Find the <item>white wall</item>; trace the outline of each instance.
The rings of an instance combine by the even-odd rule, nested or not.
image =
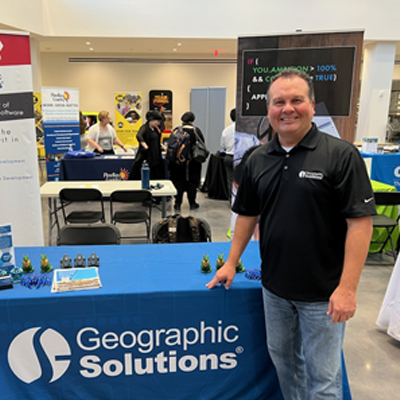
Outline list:
[[[68,56],[64,54],[42,53],[41,57],[42,79],[42,86],[77,87],[80,91],[80,108],[84,111],[98,111],[102,109],[114,110],[114,92],[141,91],[144,99],[144,112],[149,109],[148,95],[150,90],[171,90],[173,94],[173,124],[178,126],[181,114],[190,109],[190,89],[194,87],[215,86],[225,86],[227,90],[226,107],[227,112],[226,119],[226,125],[230,123],[229,114],[230,109],[235,107],[236,85],[236,64],[193,64],[141,64],[119,63],[68,63]]]
[[[305,31],[315,31],[365,29],[365,40],[400,40],[400,25],[398,21],[400,13],[400,1],[396,0],[302,0],[285,0],[278,2],[259,0],[203,0],[199,1],[177,0],[153,0],[149,2],[141,0],[2,0],[0,22],[43,35],[66,36],[154,37],[170,37],[233,38],[244,35],[267,35],[293,32],[297,28],[301,28]]]
[[[1,0],[0,5],[0,23],[15,28],[29,32],[39,33],[43,33],[46,27],[45,16],[43,10],[43,0]]]

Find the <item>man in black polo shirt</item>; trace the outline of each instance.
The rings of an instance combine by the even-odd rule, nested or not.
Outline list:
[[[371,215],[375,214],[373,195],[363,160],[352,144],[320,132],[312,122],[314,111],[314,91],[311,78],[305,73],[292,69],[283,71],[273,78],[268,91],[268,119],[277,134],[271,142],[261,147],[252,154],[246,164],[233,209],[238,215],[234,236],[228,260],[207,286],[212,288],[221,282],[229,290],[235,275],[235,267],[250,238],[258,221],[260,225],[260,248],[262,260],[262,279],[268,350],[276,369],[285,400],[307,400],[342,399],[341,352],[345,322],[354,315],[356,308],[356,293],[361,271],[365,261],[372,232]]]

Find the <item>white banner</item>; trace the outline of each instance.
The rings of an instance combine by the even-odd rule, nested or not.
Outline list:
[[[43,246],[43,233],[37,155],[35,124],[33,110],[32,77],[31,72],[29,35],[20,33],[0,32],[0,194],[0,225],[11,223],[15,246]]]
[[[51,181],[59,179],[60,160],[68,150],[80,150],[79,104],[79,89],[71,88],[42,87],[42,108],[46,158],[47,180]]]

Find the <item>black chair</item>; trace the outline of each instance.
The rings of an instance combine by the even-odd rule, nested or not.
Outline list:
[[[105,223],[105,214],[102,194],[98,189],[92,188],[65,188],[60,191],[59,196],[65,224],[72,223],[85,223],[89,224],[101,221],[101,222]],[[86,204],[86,210],[82,209],[73,211],[67,214],[66,207],[74,203]]]
[[[396,250],[398,250],[398,246],[396,243],[396,249],[393,243],[392,234],[399,223],[400,215],[395,220],[385,215],[379,214],[372,217],[373,223],[373,228],[385,228],[387,232],[387,238],[383,241],[371,241],[371,243],[381,243],[382,245],[378,253],[382,253],[388,241],[390,242],[391,247],[395,261],[396,261]],[[375,204],[383,206],[400,206],[400,192],[374,192]]]
[[[111,245],[120,244],[120,240],[121,238],[120,233],[117,227],[111,224],[81,225],[65,225],[60,229],[57,241],[58,246],[88,245]]]
[[[110,200],[110,209],[111,221],[114,225],[118,223],[125,224],[137,224],[144,223],[146,226],[146,235],[132,236],[121,236],[122,239],[147,239],[148,244],[150,241],[151,213],[152,213],[152,193],[148,190],[130,190],[128,191],[115,191],[111,193]],[[120,202],[120,206],[116,204]]]

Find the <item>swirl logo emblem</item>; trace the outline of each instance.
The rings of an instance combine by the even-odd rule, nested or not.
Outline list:
[[[39,379],[42,375],[42,368],[34,344],[34,339],[36,334],[42,328],[36,327],[24,331],[14,338],[10,345],[8,352],[8,362],[11,369],[16,376],[22,381],[29,384]],[[39,336],[39,342],[44,352],[47,357],[52,369],[52,376],[49,383],[56,381],[66,372],[70,364],[69,356],[71,356],[71,350],[69,345],[65,338],[53,329],[48,328]]]

